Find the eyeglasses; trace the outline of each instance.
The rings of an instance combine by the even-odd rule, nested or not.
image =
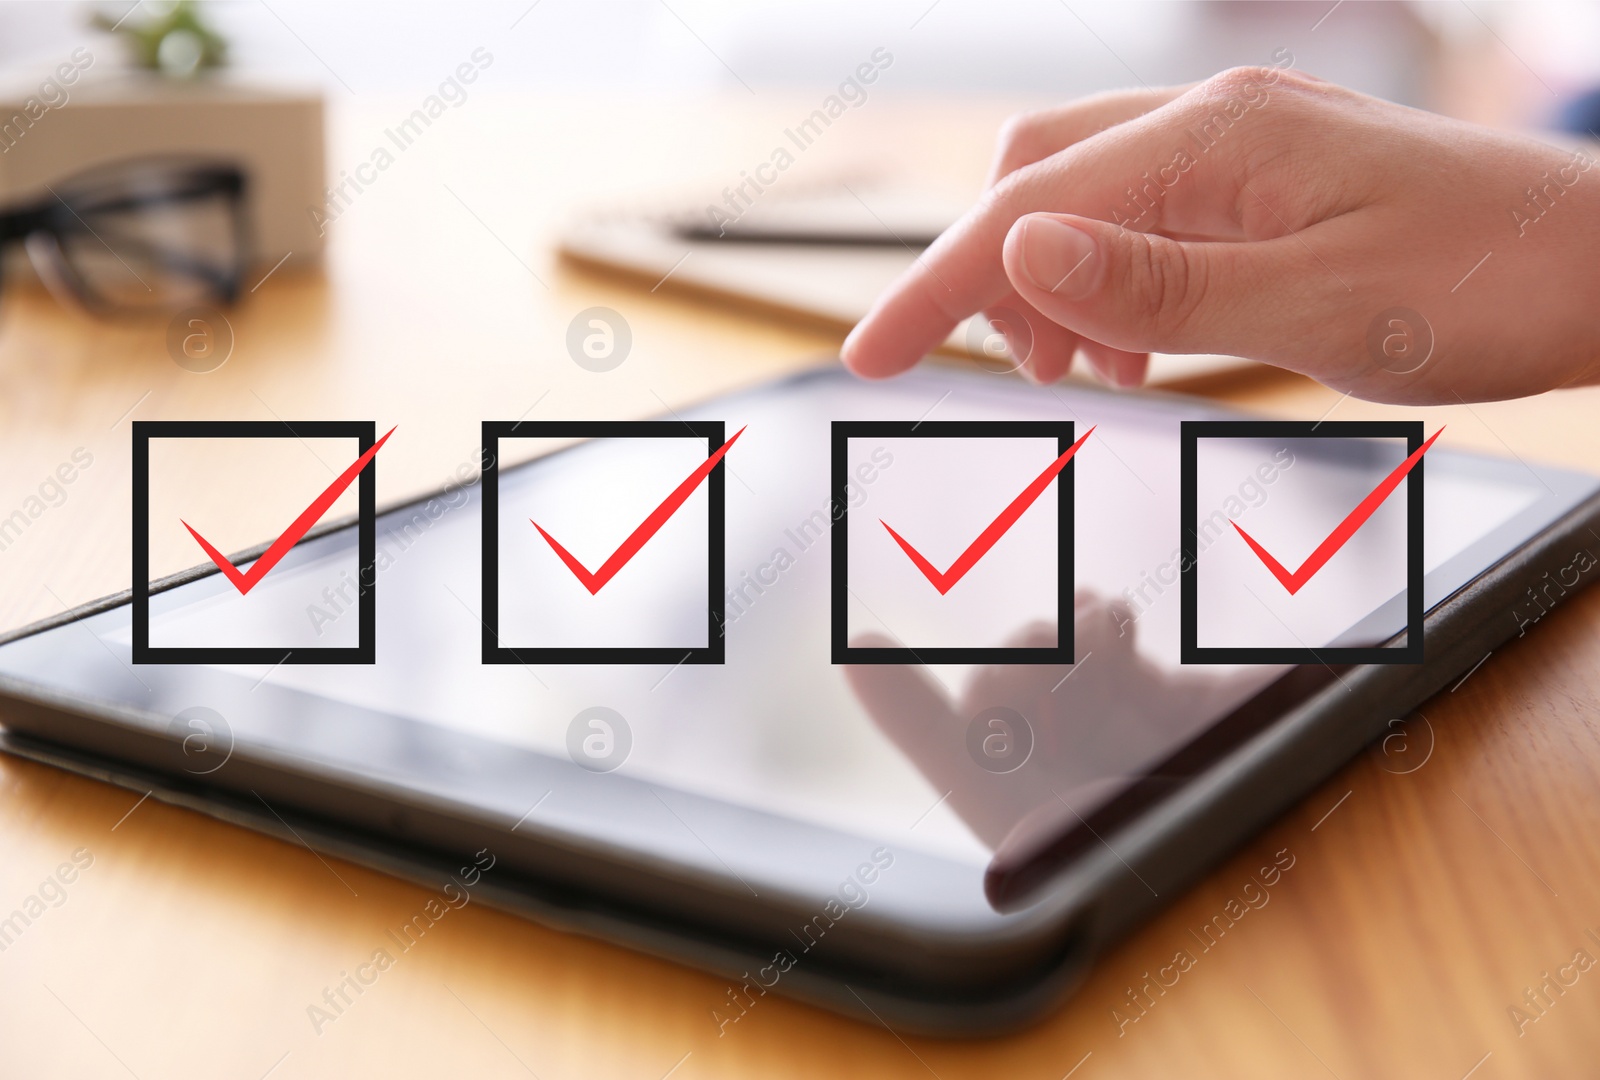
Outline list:
[[[239,295],[248,246],[244,208],[245,176],[239,168],[226,164],[152,158],[104,166],[49,187],[50,195],[33,204],[0,210],[0,254],[11,241],[21,240],[43,282],[59,299],[75,301],[95,314],[110,315],[172,310],[202,303],[229,304]]]

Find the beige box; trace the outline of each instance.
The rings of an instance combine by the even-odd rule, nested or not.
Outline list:
[[[238,163],[246,172],[256,260],[272,265],[292,251],[288,264],[319,263],[324,241],[308,210],[324,207],[324,103],[319,93],[248,85],[221,74],[186,82],[141,71],[86,69],[69,85],[56,72],[73,66],[70,61],[58,69],[41,69],[34,78],[12,74],[0,89],[0,208],[49,194],[46,187],[86,169],[129,158],[174,154],[203,156]]]

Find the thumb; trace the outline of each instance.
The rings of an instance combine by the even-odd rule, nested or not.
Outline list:
[[[1316,294],[1323,286],[1304,271],[1305,250],[1290,236],[1254,242],[1183,242],[1076,215],[1037,213],[1021,216],[1010,229],[1004,245],[1004,266],[1015,290],[1045,317],[1091,340],[1130,352],[1221,353],[1267,358],[1282,346],[1282,311],[1325,310]]]

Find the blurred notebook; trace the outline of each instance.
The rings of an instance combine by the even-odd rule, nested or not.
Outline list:
[[[965,207],[899,192],[842,188],[794,194],[769,191],[738,215],[728,206],[719,207],[720,218],[706,209],[676,217],[610,217],[574,223],[559,240],[560,254],[579,264],[630,276],[655,291],[689,291],[754,309],[847,329],[864,317],[873,301]],[[1252,367],[1252,362],[1233,357],[1155,355],[1151,362],[1150,383],[1172,383]],[[1009,367],[1000,337],[982,319],[963,322],[937,352],[948,355],[973,357],[990,364]]]

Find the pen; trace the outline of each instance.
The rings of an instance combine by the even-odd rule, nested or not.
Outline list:
[[[849,247],[881,247],[923,249],[930,245],[938,234],[919,231],[900,233],[843,229],[765,228],[743,228],[736,226],[717,228],[709,224],[689,222],[676,225],[672,231],[680,238],[689,241]]]

